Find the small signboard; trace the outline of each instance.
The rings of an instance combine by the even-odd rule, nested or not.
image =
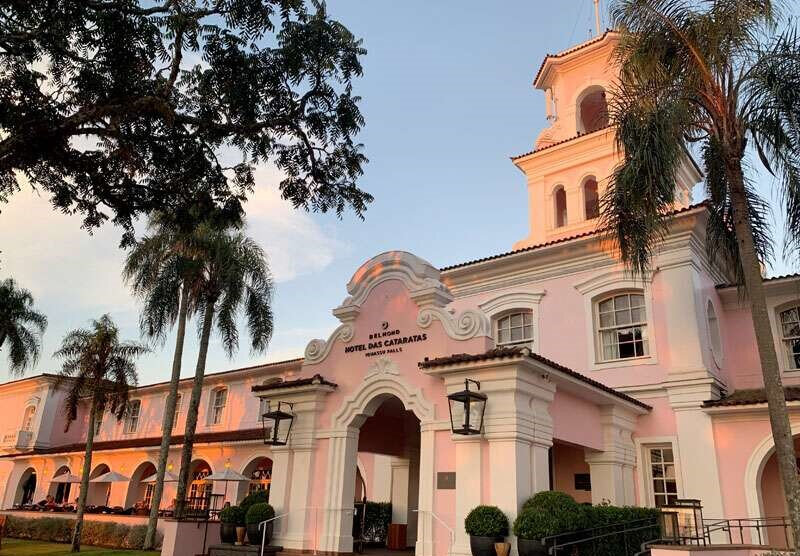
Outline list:
[[[442,490],[454,490],[456,487],[456,472],[437,472],[437,489]]]

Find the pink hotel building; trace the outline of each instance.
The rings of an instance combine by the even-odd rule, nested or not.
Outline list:
[[[659,505],[679,497],[701,499],[706,518],[753,518],[785,515],[749,311],[722,268],[706,256],[706,207],[690,204],[691,189],[703,176],[688,155],[676,181],[677,199],[668,236],[658,248],[650,275],[629,277],[596,230],[599,197],[619,156],[607,120],[605,96],[617,72],[611,57],[618,35],[611,32],[543,60],[533,85],[545,93],[549,126],[540,133],[531,152],[512,158],[527,180],[530,232],[509,251],[441,269],[404,251],[383,253],[362,264],[347,285],[347,297],[332,313],[342,322],[327,338],[310,340],[304,358],[208,374],[202,400],[191,487],[195,495],[213,489],[234,503],[252,489],[270,487],[270,501],[284,517],[276,522],[275,542],[288,549],[351,553],[353,499],[392,501],[393,523],[408,523],[408,544],[421,556],[470,553],[462,520],[479,503],[498,505],[513,519],[525,498],[547,488],[568,492],[580,502]],[[2,455],[0,459],[0,504],[5,508],[46,497],[75,498],[51,479],[67,470],[80,474],[86,414],[65,433],[61,409],[64,393],[54,386],[54,376],[45,374],[0,385]],[[98,427],[92,477],[112,469],[131,481],[90,485],[89,503],[128,507],[149,499],[150,487],[141,480],[155,471],[167,383],[138,387],[124,422],[106,416]],[[794,428],[800,435],[800,277],[769,278],[765,285]],[[487,397],[482,435],[453,435],[446,396],[463,388],[465,379],[476,380]],[[291,402],[295,418],[288,446],[265,446],[259,417],[267,403]],[[170,462],[177,467],[191,381],[183,380]],[[206,481],[207,474],[227,467],[253,478],[249,483],[222,484]],[[174,483],[168,483],[165,506],[174,494]]]

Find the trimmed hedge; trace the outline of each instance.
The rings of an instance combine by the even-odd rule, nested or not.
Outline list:
[[[249,507],[245,514],[245,523],[248,525],[252,525],[257,524],[275,517],[275,512],[272,506],[265,502],[260,502],[254,504]]]
[[[390,502],[375,502],[367,501],[364,510],[364,521],[363,538],[370,543],[374,543],[385,544],[388,537],[388,529],[392,516],[392,506]]]
[[[245,515],[251,506],[258,503],[268,503],[268,494],[266,490],[258,490],[246,496],[239,505]]]
[[[224,508],[220,511],[219,518],[222,523],[229,523],[241,526],[245,524],[245,513],[240,506],[229,506]]]
[[[515,535],[525,539],[540,540],[547,537],[571,531],[583,529],[589,526],[589,520],[585,509],[581,506],[569,495],[555,491],[544,491],[537,494],[525,502],[522,510],[514,522],[513,529]]]
[[[55,517],[25,518],[8,514],[5,529],[5,537],[51,542],[66,543],[71,542],[75,520]],[[110,521],[98,521],[84,520],[83,525],[81,539],[82,544],[111,548],[134,549],[142,549],[146,532],[146,525],[127,525]],[[156,544],[160,546],[162,539],[159,533]]]
[[[493,537],[505,537],[508,535],[509,525],[507,516],[497,506],[480,505],[473,509],[468,515],[465,520],[465,530],[470,536]]]

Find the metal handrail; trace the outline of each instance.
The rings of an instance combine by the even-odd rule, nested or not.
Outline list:
[[[628,536],[637,533],[658,528],[658,521],[654,518],[645,518],[637,520],[607,525],[564,533],[543,538],[541,542],[548,547],[548,554],[555,555],[569,547],[574,547],[591,542],[593,547],[599,541],[607,541],[612,537],[622,536],[622,540],[625,545],[625,551],[628,552]],[[660,535],[656,532],[655,536]],[[561,539],[565,539],[562,543]]]
[[[453,529],[439,516],[431,510],[426,510],[416,509],[411,512],[420,513],[428,513],[446,529],[449,533],[450,541],[447,554],[450,555],[452,554],[452,550],[455,543],[455,533]]]
[[[793,543],[789,533],[790,525],[788,519],[784,516],[778,517],[754,518],[703,519],[703,525],[706,536],[710,538],[711,534],[717,532],[727,533],[728,539],[728,543],[732,545],[735,539],[734,530],[738,529],[738,539],[741,544],[744,544],[744,530],[747,529],[750,534],[750,544],[765,545],[765,540],[762,535],[762,529],[769,534],[770,528],[782,528],[784,538],[787,547],[792,548]],[[753,537],[753,530],[758,538],[757,544]]]
[[[258,530],[261,531],[261,541],[260,556],[263,556],[264,552],[265,545],[266,529],[267,523],[269,523],[286,516],[290,514],[287,511],[286,513],[275,516],[272,518],[262,521],[258,523]]]

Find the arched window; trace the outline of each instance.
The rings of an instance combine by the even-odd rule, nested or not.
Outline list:
[[[214,425],[221,423],[227,399],[227,388],[216,388],[211,393],[209,416],[209,424]]]
[[[596,86],[588,89],[579,97],[578,106],[578,133],[589,133],[609,126],[609,116],[605,90],[602,87]]]
[[[585,211],[585,219],[590,220],[599,217],[599,205],[598,184],[593,175],[584,180],[583,185],[583,191]]]
[[[645,356],[649,354],[647,330],[647,319],[644,295],[639,291],[612,295],[598,301],[596,309],[596,327],[600,360],[607,361]]]
[[[800,306],[794,306],[780,312],[781,335],[788,359],[788,364],[790,369],[795,370],[800,369]]]
[[[516,311],[518,312],[509,313],[497,319],[496,324],[496,334],[495,338],[497,346],[513,346],[515,345],[533,347],[533,337],[532,311]]]
[[[28,405],[24,411],[21,429],[22,431],[31,432],[33,431],[33,423],[36,411],[36,405]]]
[[[192,466],[190,472],[189,499],[189,507],[195,509],[202,509],[207,507],[209,498],[211,494],[213,486],[213,482],[206,479],[211,473],[211,469],[207,462],[198,459]]]
[[[554,192],[555,225],[556,229],[566,225],[568,221],[567,216],[567,203],[566,192],[562,186],[558,186]]]
[[[712,302],[709,300],[707,304],[707,324],[709,336],[709,340],[713,358],[718,365],[720,364],[722,352],[722,345],[718,319]]]
[[[141,400],[131,400],[128,404],[126,412],[124,432],[127,433],[135,433],[137,430],[141,407]]]

